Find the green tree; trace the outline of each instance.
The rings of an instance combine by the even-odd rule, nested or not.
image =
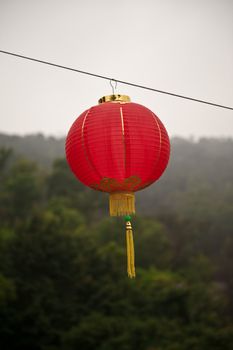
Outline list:
[[[43,179],[38,171],[36,164],[26,160],[20,159],[13,165],[9,171],[8,176],[4,179],[3,187],[0,194],[0,213],[2,218],[2,222],[17,224],[19,222],[27,219],[33,209],[37,208],[39,204],[43,197],[43,184],[42,186]]]

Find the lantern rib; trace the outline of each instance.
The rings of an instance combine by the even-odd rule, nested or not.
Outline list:
[[[157,158],[155,164],[155,170],[156,168],[156,167],[159,162],[161,154],[162,143],[161,130],[160,126],[158,122],[157,117],[153,112],[152,114],[153,116],[156,124],[159,131],[160,142],[159,145],[159,150]]]
[[[96,168],[93,163],[94,162],[91,162],[89,155],[88,157],[86,142],[85,143],[84,130],[86,121],[89,114],[91,110],[91,107],[87,112],[84,118],[82,125],[81,133],[82,141],[82,146],[84,154],[84,155],[89,166],[91,170],[98,174],[99,180],[101,180],[101,176]]]
[[[122,129],[122,134],[124,155],[124,177],[126,177],[126,147],[125,136],[124,121],[123,110],[121,105],[120,110],[121,123]]]

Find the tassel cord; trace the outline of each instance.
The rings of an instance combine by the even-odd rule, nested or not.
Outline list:
[[[132,230],[130,230],[129,235],[130,252],[130,257],[131,273],[134,278],[136,274],[135,273],[135,258],[134,247],[133,234]]]
[[[126,221],[126,242],[127,260],[127,270],[129,278],[134,278],[136,277],[135,268],[135,257],[134,250],[133,233],[132,229],[131,222],[129,221]],[[126,216],[126,219],[128,220],[128,216]]]

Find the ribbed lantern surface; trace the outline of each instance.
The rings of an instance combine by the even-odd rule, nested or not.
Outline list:
[[[142,189],[150,185],[160,177],[166,168],[169,159],[170,149],[170,144],[168,135],[165,128],[160,120],[151,110],[137,103],[126,102],[124,100],[105,102],[90,108],[81,114],[75,121],[71,127],[66,140],[66,152],[67,160],[72,170],[76,176],[81,182],[90,187],[97,190],[112,193],[131,193]]]

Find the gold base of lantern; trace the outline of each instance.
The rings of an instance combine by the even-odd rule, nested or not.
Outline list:
[[[134,193],[129,193],[121,192],[123,193],[116,192],[118,193],[111,193],[109,199],[109,203],[110,215],[113,216],[121,216],[135,214],[135,197]]]

